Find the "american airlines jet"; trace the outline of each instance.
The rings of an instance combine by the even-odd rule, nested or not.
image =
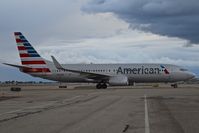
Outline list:
[[[194,74],[186,69],[180,67],[175,65],[167,64],[61,64],[52,56],[53,62],[43,59],[23,35],[21,32],[16,32],[14,33],[16,40],[17,46],[22,65],[18,65],[5,63],[4,64],[15,67],[19,68],[19,70],[25,73],[29,74],[33,76],[55,81],[65,82],[69,82],[76,83],[74,82],[85,83],[96,83],[96,88],[99,89],[103,88],[107,88],[107,85],[114,86],[124,86],[131,85],[138,82],[166,82],[176,83],[172,86],[177,87],[176,82],[181,81],[185,81],[194,78]]]

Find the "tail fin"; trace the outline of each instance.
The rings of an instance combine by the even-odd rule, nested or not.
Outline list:
[[[21,60],[21,64],[27,66],[31,67],[33,69],[25,69],[24,72],[28,72],[32,73],[39,72],[50,72],[49,68],[47,66],[46,62],[37,52],[31,45],[23,35],[21,32],[14,32],[15,37],[19,53],[20,58]]]

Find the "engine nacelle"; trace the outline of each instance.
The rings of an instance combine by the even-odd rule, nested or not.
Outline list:
[[[109,84],[112,86],[127,86],[129,84],[128,79],[128,77],[124,76],[120,75],[122,76],[115,76],[110,78],[109,80]]]

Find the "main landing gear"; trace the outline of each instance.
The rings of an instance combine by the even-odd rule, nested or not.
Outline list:
[[[107,88],[107,84],[105,83],[98,83],[96,86],[97,89],[106,89]]]
[[[172,84],[171,83],[171,87],[176,88],[178,88],[178,84],[176,83]]]

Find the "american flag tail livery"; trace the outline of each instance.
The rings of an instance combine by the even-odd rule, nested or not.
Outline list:
[[[21,32],[14,32],[15,37],[19,54],[21,61],[22,66],[26,66],[28,67],[24,67],[20,70],[26,73],[30,73],[34,74],[38,73],[49,73],[51,72],[47,65],[47,61],[44,60],[37,52],[28,41]]]

